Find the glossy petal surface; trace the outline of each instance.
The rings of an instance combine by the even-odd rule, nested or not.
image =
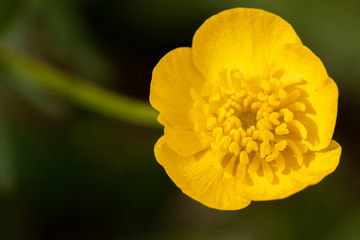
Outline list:
[[[290,25],[280,17],[262,10],[237,8],[225,11],[208,19],[195,34],[192,48],[177,48],[163,57],[154,69],[150,92],[150,101],[153,107],[160,112],[158,120],[165,127],[164,136],[159,139],[154,150],[157,161],[162,165],[172,180],[185,194],[211,208],[227,210],[241,209],[249,205],[251,201],[271,200],[284,198],[320,181],[335,170],[339,162],[341,151],[340,145],[332,139],[337,113],[338,90],[336,84],[328,75],[320,59],[304,46]]]

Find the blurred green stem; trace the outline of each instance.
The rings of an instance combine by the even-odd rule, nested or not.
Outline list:
[[[77,77],[66,74],[44,63],[22,56],[16,55],[5,50],[0,47],[0,62],[2,70],[19,77],[21,79],[34,81],[35,84],[39,84],[57,94],[81,106],[98,113],[121,120],[152,127],[161,127],[157,120],[158,113],[147,103],[118,94],[112,92],[94,85]]]

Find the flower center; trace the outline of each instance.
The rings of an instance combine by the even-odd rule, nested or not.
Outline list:
[[[205,101],[203,108],[206,120],[206,127],[202,130],[212,133],[211,148],[214,152],[221,154],[220,163],[228,177],[238,176],[245,180],[247,173],[265,176],[267,180],[271,182],[275,179],[274,171],[284,172],[289,159],[295,159],[299,167],[303,164],[303,155],[307,150],[307,146],[301,142],[307,138],[307,129],[300,121],[296,120],[297,113],[305,112],[306,108],[304,103],[300,101],[301,91],[295,87],[286,86],[274,77],[267,80],[246,79],[237,69],[231,71],[227,70],[220,74],[220,81],[218,85],[213,86],[211,95]]]

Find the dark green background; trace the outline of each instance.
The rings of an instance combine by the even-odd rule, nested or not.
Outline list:
[[[9,78],[0,65],[0,240],[30,240],[54,239],[58,240],[139,239],[360,239],[360,166],[359,162],[360,104],[360,2],[356,0],[249,1],[159,0],[124,1],[120,0],[0,0],[0,48],[41,60],[65,72],[80,76],[100,86],[147,102],[152,69],[164,54],[178,46],[190,46],[194,31],[210,16],[223,10],[235,7],[254,7],[270,11],[290,22],[304,43],[322,60],[330,75],[338,85],[340,94],[338,119],[334,137],[344,148],[338,169],[320,183],[284,200],[252,203],[248,208],[238,211],[220,211],[207,208],[184,195],[171,181],[153,156],[153,147],[163,130],[133,124],[103,116],[80,107],[67,99],[31,84]]]

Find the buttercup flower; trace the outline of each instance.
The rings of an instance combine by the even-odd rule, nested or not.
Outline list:
[[[187,47],[178,48],[165,55],[154,69],[151,83],[150,96],[151,105],[160,112],[158,120],[165,127],[164,134],[156,143],[154,152],[157,160],[165,169],[168,175],[185,194],[211,208],[229,210],[245,208],[252,201],[272,200],[284,198],[320,181],[337,167],[341,152],[341,146],[332,139],[337,113],[338,90],[335,83],[328,75],[322,63],[301,41],[291,26],[281,18],[264,10],[238,8],[224,11],[210,18],[196,31],[191,48]]]

